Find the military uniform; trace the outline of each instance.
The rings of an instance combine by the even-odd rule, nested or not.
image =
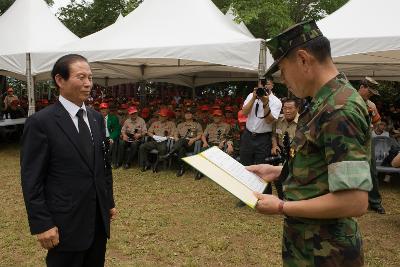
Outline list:
[[[221,142],[233,141],[229,137],[230,129],[231,129],[230,125],[224,122],[219,122],[221,123],[214,123],[208,124],[204,132],[204,135],[208,137],[208,141],[207,141],[210,146],[220,146]],[[229,138],[230,140],[226,139]]]
[[[187,151],[193,151],[194,147],[194,142],[190,147],[188,144],[189,139],[195,138],[200,135],[202,134],[202,129],[201,125],[197,122],[193,121],[188,121],[178,124],[176,133],[175,137],[177,141],[174,145],[172,150],[178,152],[178,156],[180,159],[184,157],[185,157]]]
[[[293,201],[314,198],[332,192],[355,189],[369,191],[372,187],[371,179],[369,171],[370,138],[368,112],[362,99],[343,76],[339,75],[322,88],[314,98],[309,111],[304,112],[299,120],[299,128],[293,141],[290,153],[292,157],[288,164],[289,175],[284,184],[284,193],[286,201]],[[297,266],[306,263],[310,266],[363,266],[362,238],[356,222],[351,218],[324,220],[317,220],[291,217],[284,220],[283,260],[286,266]]]
[[[143,143],[143,136],[147,133],[147,129],[145,121],[141,117],[137,117],[134,121],[130,118],[126,120],[121,130],[121,133],[127,135],[129,139],[126,141],[121,140],[120,143],[119,154],[118,158],[120,164],[124,164],[125,167],[129,167],[137,153],[139,146]],[[142,137],[137,139],[133,136],[136,134],[140,134]]]
[[[274,122],[272,129],[272,138],[276,140],[278,146],[280,147],[281,151],[285,148],[283,143],[286,132],[288,133],[289,139],[290,141],[293,140],[296,131],[299,114],[297,114],[295,118],[291,121],[289,122],[283,117],[279,118],[276,122]],[[283,199],[283,191],[282,182],[278,180],[273,182],[275,186],[279,199]],[[272,194],[272,183],[268,183],[268,185],[264,193],[268,194]],[[277,163],[273,163],[274,164],[272,165],[277,165]],[[268,162],[266,163],[273,164],[271,163],[267,161]]]
[[[369,128],[369,120],[367,108],[364,101],[343,75],[339,74],[325,85],[317,92],[308,108],[299,118],[298,127],[289,152],[289,159],[282,170],[283,174],[287,173],[287,178],[283,181],[285,201],[297,201],[311,199],[330,193],[345,190],[354,190],[369,191],[372,187],[369,165],[371,140]],[[286,216],[284,222],[282,256],[284,266],[363,266],[364,261],[361,235],[356,221],[352,218],[324,219],[311,219]],[[322,35],[314,21],[299,24],[267,42],[268,47],[276,60],[267,73],[271,74],[276,71],[279,61],[294,47]]]
[[[283,141],[285,133],[288,132],[289,137],[290,141],[294,138],[296,130],[299,117],[299,114],[297,114],[293,121],[289,122],[283,117],[278,119],[273,125],[273,130],[272,132],[277,141],[277,144],[281,147],[283,147]]]
[[[154,140],[150,140],[140,146],[139,152],[141,163],[142,168],[150,165],[148,159],[148,155],[150,151],[154,149],[158,150],[159,156],[164,156],[167,152],[167,141],[158,142]],[[159,120],[151,124],[150,129],[149,127],[148,132],[152,134],[157,136],[170,137],[174,137],[176,129],[175,123],[171,121],[167,121],[163,122]],[[141,169],[144,170],[146,169]]]

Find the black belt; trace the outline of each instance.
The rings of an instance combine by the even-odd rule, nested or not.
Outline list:
[[[249,131],[246,127],[246,131],[252,135],[253,137],[258,136],[268,135],[272,133],[272,132],[257,133]]]

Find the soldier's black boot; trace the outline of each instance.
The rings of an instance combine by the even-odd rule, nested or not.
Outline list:
[[[183,165],[181,165],[176,175],[178,177],[182,176],[185,172],[185,169]]]
[[[195,178],[195,180],[199,180],[203,178],[203,174],[201,172],[197,172]]]

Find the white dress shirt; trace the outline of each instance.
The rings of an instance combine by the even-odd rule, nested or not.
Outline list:
[[[248,116],[246,124],[246,128],[251,132],[257,133],[261,133],[272,132],[272,124],[267,123],[262,117],[264,116],[264,110],[262,100],[256,99]],[[268,104],[271,111],[272,116],[276,119],[278,119],[282,108],[282,103],[272,92],[269,96],[269,102]],[[253,93],[250,93],[244,102],[244,106],[245,105],[250,102],[253,96]],[[255,115],[256,105],[259,102],[258,112],[257,116]]]
[[[107,115],[104,119],[105,123],[106,135],[106,137],[110,137],[110,134],[107,126],[108,118],[110,116]]]
[[[60,95],[59,98],[60,103],[62,104],[69,114],[76,128],[78,133],[79,133],[78,120],[77,111],[78,113],[79,109],[83,109],[84,110],[83,114],[83,118],[88,127],[91,133],[91,130],[87,115],[87,111],[84,103],[83,102],[82,107],[80,107],[70,101],[66,99]]]

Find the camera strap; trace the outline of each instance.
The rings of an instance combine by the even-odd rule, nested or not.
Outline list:
[[[255,112],[255,116],[260,119],[263,119],[267,117],[271,113],[271,109],[269,109],[269,110],[265,116],[261,117],[259,117],[257,116],[259,107],[259,100],[256,104]]]

